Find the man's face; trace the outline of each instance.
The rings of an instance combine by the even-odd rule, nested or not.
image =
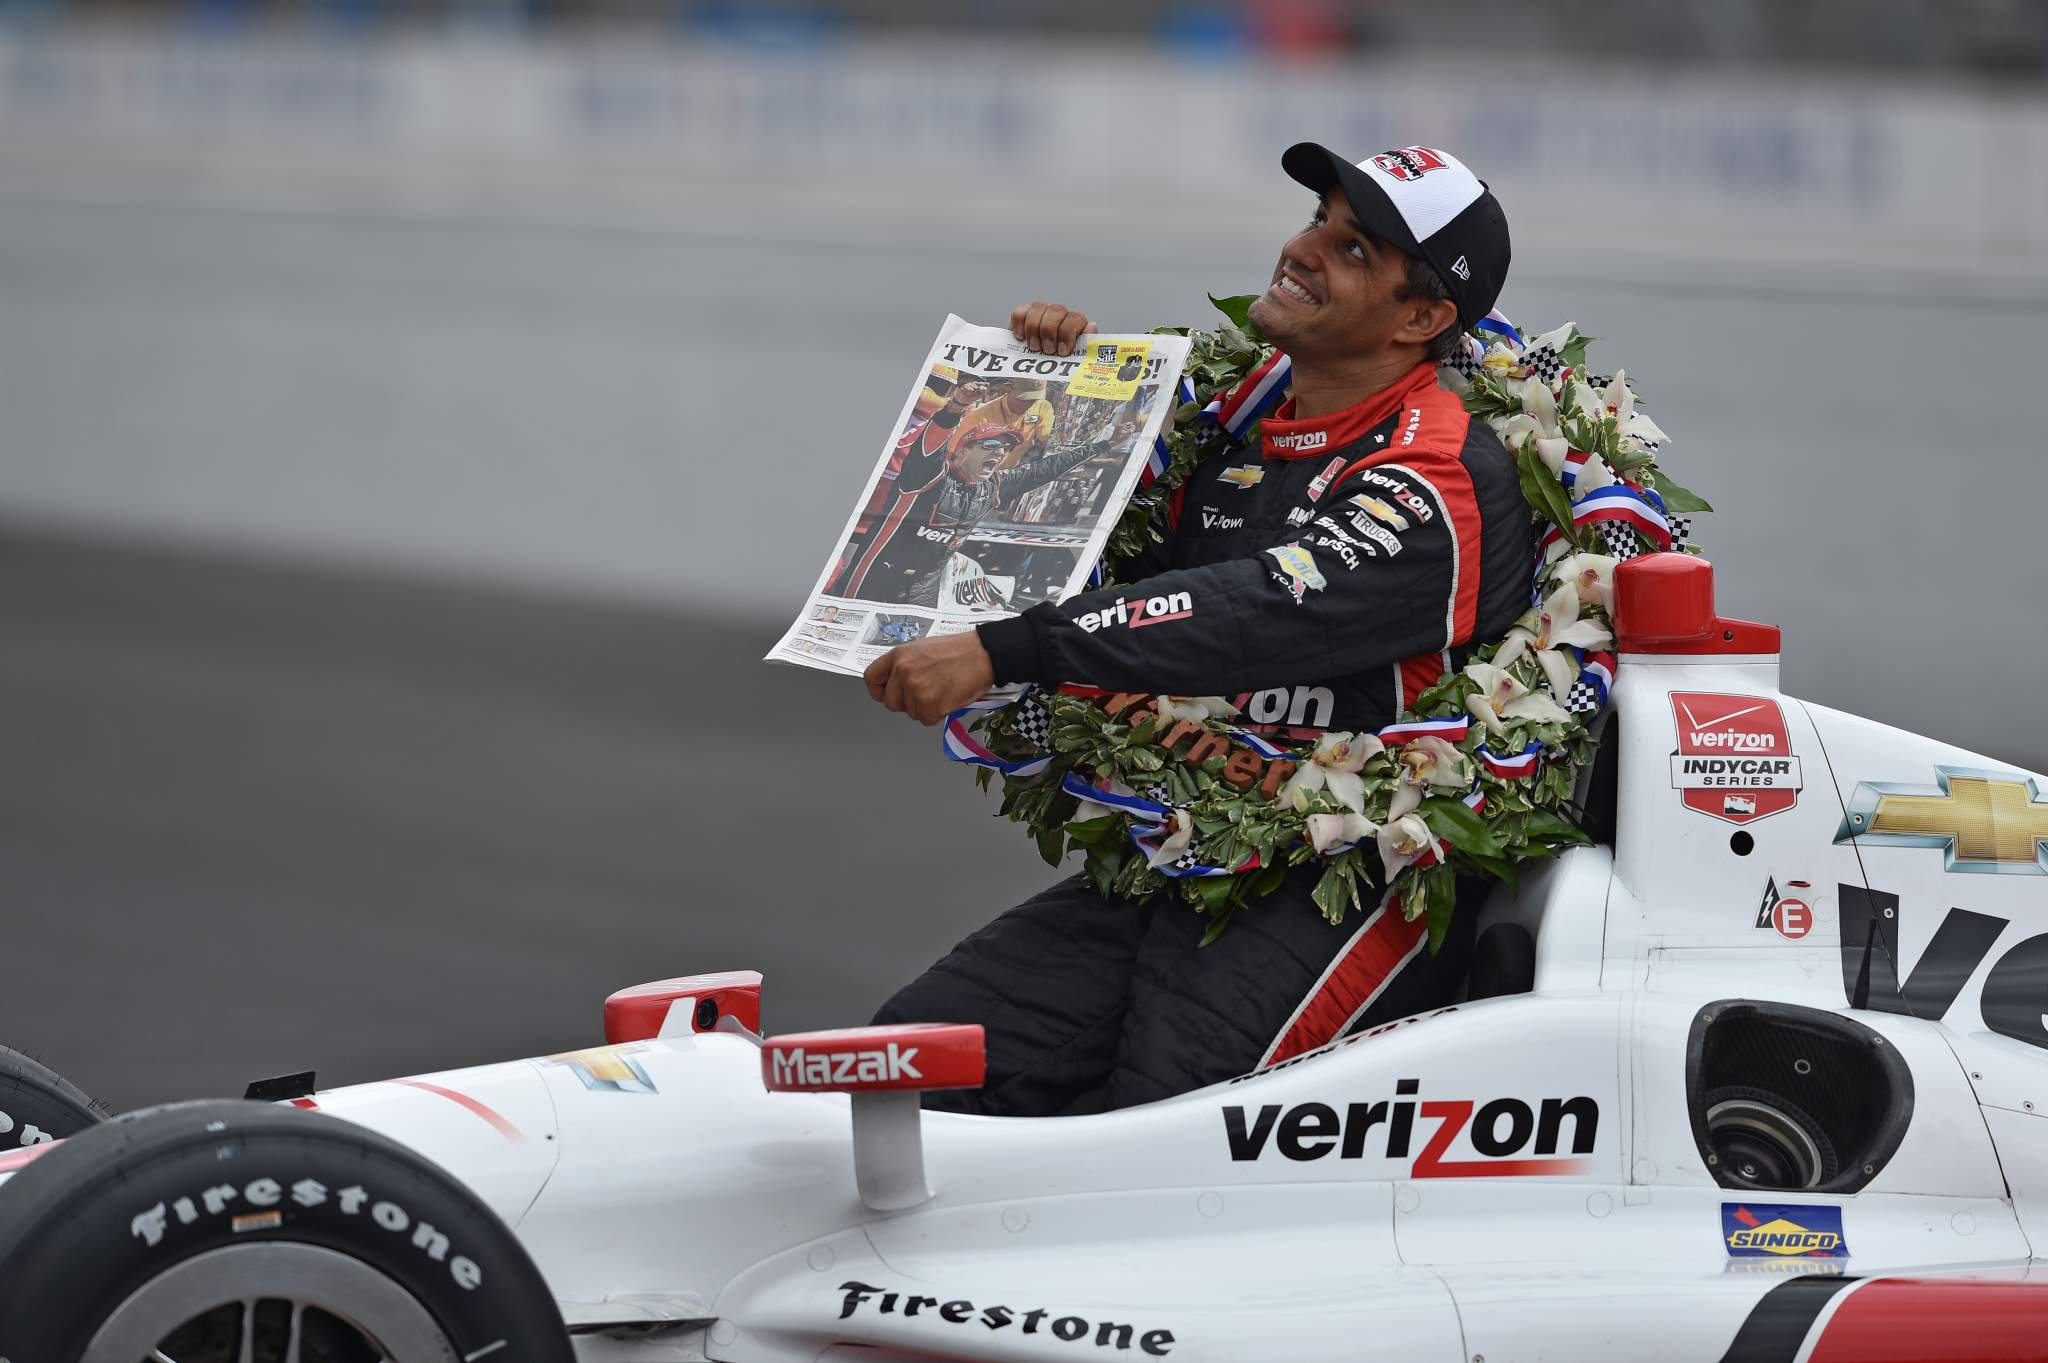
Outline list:
[[[1253,303],[1249,316],[1266,337],[1297,360],[1330,361],[1371,358],[1398,344],[1425,343],[1455,317],[1450,304],[1395,297],[1405,283],[1406,255],[1361,229],[1343,192],[1335,189],[1323,196],[1309,224],[1285,244],[1268,290]]]
[[[998,440],[965,443],[952,458],[951,467],[954,476],[963,482],[971,484],[979,483],[999,466],[1010,449],[1010,442]]]

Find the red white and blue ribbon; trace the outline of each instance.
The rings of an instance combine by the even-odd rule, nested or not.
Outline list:
[[[1020,693],[986,696],[951,713],[944,723],[941,735],[942,751],[953,761],[991,769],[1006,775],[1029,777],[1042,772],[1053,758],[1050,752],[1022,761],[1011,761],[1000,757],[979,740],[968,728],[967,717],[976,713],[1007,707],[1021,697]]]
[[[1480,763],[1491,775],[1504,780],[1522,779],[1534,775],[1540,766],[1542,750],[1541,743],[1532,742],[1519,753],[1505,756],[1496,753],[1483,744],[1473,753]]]
[[[1669,550],[1673,541],[1667,517],[1643,491],[1626,484],[1616,484],[1587,494],[1573,505],[1573,520],[1575,527],[1604,522],[1621,522],[1636,529],[1661,549]],[[1547,528],[1539,542],[1544,549],[1562,538],[1561,530],[1554,525]]]
[[[1228,393],[1217,395],[1204,409],[1204,414],[1216,422],[1233,438],[1240,437],[1251,424],[1269,413],[1284,400],[1291,380],[1291,361],[1284,353],[1276,351],[1272,357],[1249,373],[1246,378]]]
[[[1171,452],[1164,429],[1156,435],[1146,466],[1140,472],[1139,487],[1148,486],[1167,471],[1171,463]],[[1196,401],[1197,393],[1191,380],[1183,376],[1179,383],[1178,404],[1183,405]]]
[[[1136,795],[1116,792],[1090,782],[1078,773],[1069,771],[1063,779],[1062,787],[1065,792],[1079,799],[1093,802],[1118,811],[1134,818],[1154,822],[1162,821],[1170,811],[1168,806]]]
[[[1469,716],[1449,717],[1400,722],[1383,727],[1376,733],[1384,745],[1391,747],[1397,746],[1411,739],[1432,735],[1454,744],[1463,740],[1468,734],[1471,721]]]
[[[1584,649],[1574,648],[1574,652],[1581,663],[1580,680],[1592,686],[1597,693],[1597,704],[1603,706],[1607,703],[1613,682],[1615,668],[1617,664],[1616,656],[1611,652],[1587,653]]]
[[[1231,727],[1228,731],[1233,739],[1263,758],[1290,760],[1296,757],[1295,753],[1272,743],[1246,729]]]
[[[1473,329],[1497,336],[1509,342],[1515,351],[1519,352],[1527,349],[1527,343],[1517,329],[1496,308],[1475,323]]]

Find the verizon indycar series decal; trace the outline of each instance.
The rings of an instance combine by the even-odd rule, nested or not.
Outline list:
[[[1572,1155],[1589,1155],[1596,1143],[1600,1110],[1593,1097],[1545,1098],[1534,1104],[1515,1098],[1497,1098],[1478,1105],[1471,1099],[1421,1100],[1418,1079],[1397,1080],[1393,1100],[1347,1102],[1341,1108],[1329,1103],[1223,1107],[1222,1117],[1230,1160],[1241,1163],[1272,1155],[1291,1161],[1316,1161],[1328,1157],[1399,1165],[1382,1176],[1412,1179],[1575,1175],[1589,1171],[1590,1159],[1557,1157],[1567,1137]],[[1413,1152],[1418,1117],[1424,1127],[1420,1150]]]
[[[1678,733],[1678,745],[1671,755],[1671,782],[1687,808],[1739,825],[1793,808],[1802,785],[1800,759],[1792,753],[1785,719],[1777,702],[1767,697],[1674,691],[1670,696]]]

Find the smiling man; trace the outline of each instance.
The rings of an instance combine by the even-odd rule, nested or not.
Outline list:
[[[886,653],[866,673],[872,697],[929,725],[999,682],[1077,683],[1122,691],[1234,697],[1249,718],[1303,737],[1316,730],[1370,731],[1386,725],[1475,646],[1500,637],[1527,606],[1535,539],[1511,459],[1436,381],[1436,366],[1495,302],[1511,259],[1506,219],[1490,191],[1455,156],[1414,146],[1352,162],[1306,142],[1282,156],[1284,170],[1319,197],[1309,223],[1287,242],[1251,320],[1292,362],[1292,397],[1261,424],[1257,445],[1219,439],[1173,497],[1169,538],[1119,568],[1129,585],[1075,596],[963,634],[921,641]],[[1234,920],[1211,947],[1196,948],[1208,923],[1174,896],[1138,903],[1100,898],[1080,876],[1059,884],[980,930],[883,1007],[877,1021],[981,1021],[987,1030],[989,1082],[978,1092],[939,1095],[944,1105],[994,1114],[1076,1113],[1149,1101],[1266,1066],[1361,1027],[1445,1003],[1463,972],[1471,915],[1458,914],[1441,954],[1423,952],[1423,928],[1386,909],[1332,928],[1309,897],[1320,868],[1308,865]],[[1012,330],[1033,349],[1065,355],[1093,325],[1077,310],[1036,302],[1013,313]],[[1156,597],[1186,606],[1157,621],[1118,606]]]

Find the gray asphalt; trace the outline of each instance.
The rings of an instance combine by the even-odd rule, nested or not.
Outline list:
[[[656,610],[12,535],[0,548],[0,1034],[119,1108],[181,1097],[240,1093],[248,1079],[310,1067],[328,1085],[595,1044],[604,994],[627,984],[696,970],[754,968],[767,975],[765,1021],[780,1030],[861,1023],[895,983],[1050,874],[922,730],[869,704],[856,682],[756,662],[775,629]]]

